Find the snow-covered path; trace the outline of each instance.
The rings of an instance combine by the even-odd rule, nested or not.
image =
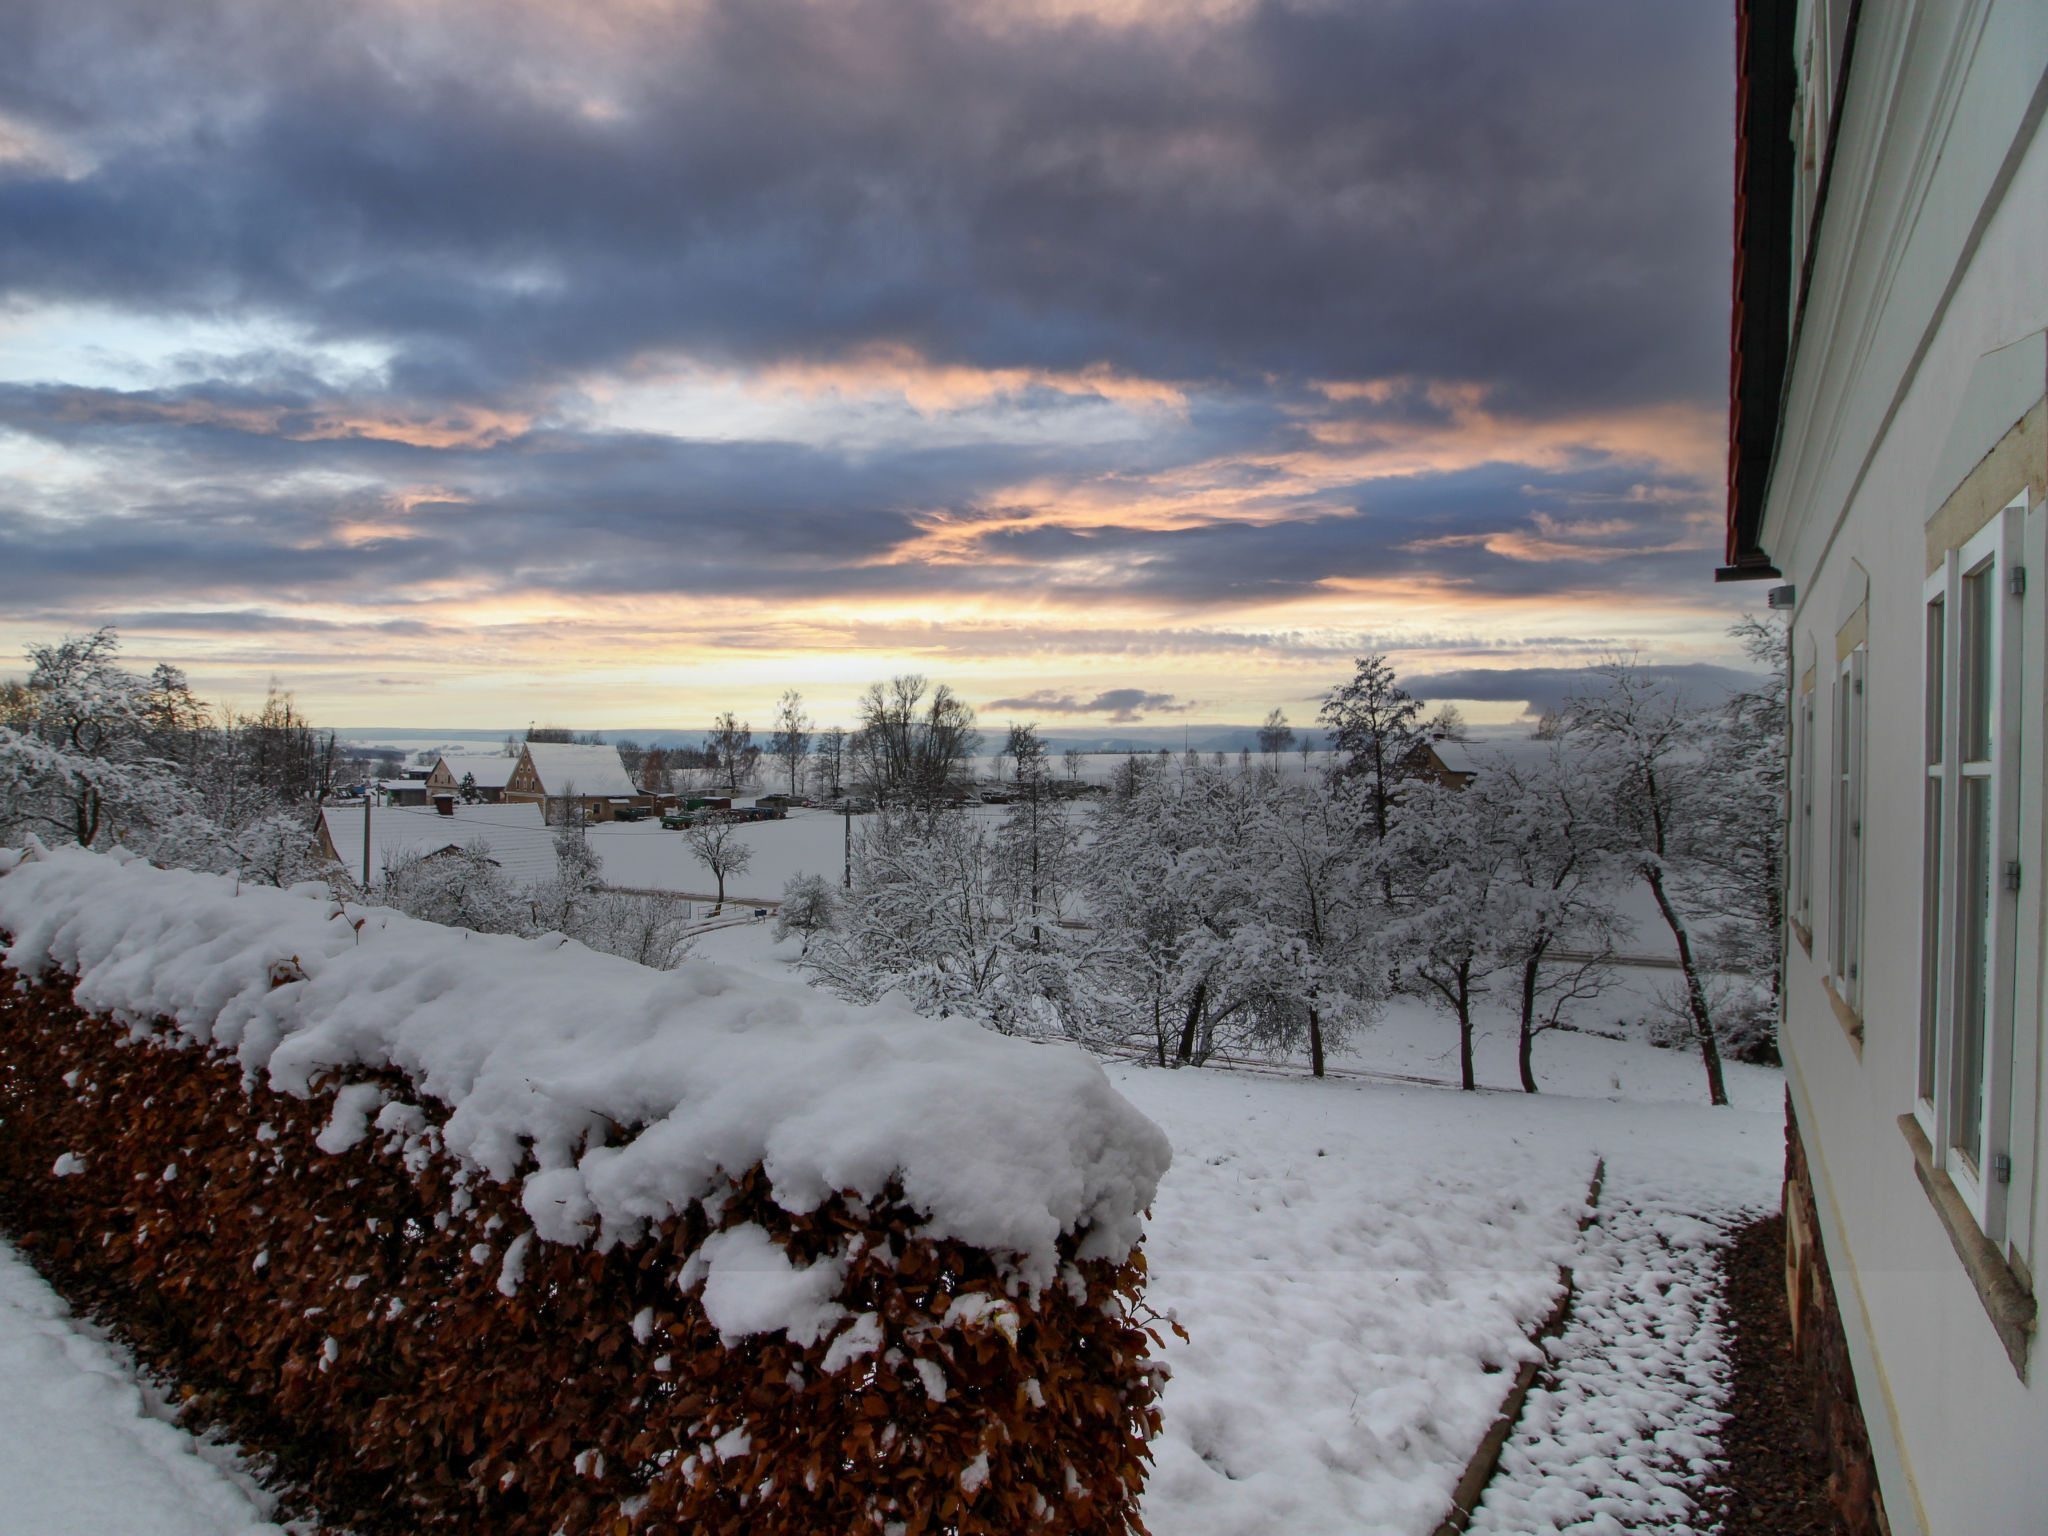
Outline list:
[[[214,1463],[228,1458],[149,1412],[145,1397],[123,1357],[77,1325],[65,1303],[4,1242],[0,1242],[0,1530],[52,1536],[281,1536],[239,1481]]]
[[[1689,1508],[1677,1499],[1718,1421],[1710,1240],[1720,1219],[1769,1203],[1783,1152],[1776,1110],[1496,1093],[1115,1066],[1112,1079],[1174,1138],[1175,1158],[1148,1223],[1149,1301],[1176,1315],[1191,1337],[1166,1341],[1165,1423],[1143,1512],[1155,1536],[1426,1536],[1448,1512],[1452,1488],[1503,1399],[1530,1332],[1556,1302],[1560,1262],[1577,1269],[1581,1298],[1562,1350],[1582,1363],[1551,1393],[1533,1395],[1515,1446],[1519,1504],[1501,1501],[1486,1528],[1501,1533],[1559,1530],[1613,1508],[1627,1515]],[[1577,1226],[1594,1163],[1609,1166],[1602,1212],[1582,1251]],[[1537,1445],[1526,1427],[1556,1419],[1552,1445]],[[1622,1529],[1611,1521],[1574,1527],[1591,1533]],[[1546,1509],[1567,1518],[1534,1524]]]
[[[1729,1369],[1718,1273],[1718,1250],[1735,1229],[1761,1214],[1771,1201],[1761,1186],[1743,1194],[1723,1181],[1669,1169],[1647,1176],[1639,1165],[1612,1178],[1575,1266],[1576,1296],[1570,1323],[1550,1351],[1554,1364],[1539,1377],[1469,1530],[1489,1536],[1618,1536],[1622,1531],[1657,1530],[1680,1536],[1715,1528],[1699,1501],[1712,1482],[1714,1439],[1723,1420]]]

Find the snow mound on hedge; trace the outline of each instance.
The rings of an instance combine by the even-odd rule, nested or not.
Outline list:
[[[248,1078],[305,1098],[323,1073],[395,1067],[448,1110],[446,1149],[498,1182],[515,1178],[529,1146],[537,1163],[522,1194],[539,1236],[559,1243],[633,1234],[760,1162],[785,1210],[806,1212],[840,1189],[874,1199],[895,1175],[933,1234],[1012,1256],[1021,1278],[1035,1287],[1054,1277],[1060,1234],[1083,1232],[1082,1257],[1125,1257],[1171,1156],[1168,1141],[1079,1049],[1003,1038],[964,1021],[924,1019],[894,1004],[856,1008],[808,988],[695,960],[659,973],[562,939],[488,936],[203,873],[157,869],[131,856],[67,849],[0,853],[0,927],[15,936],[4,963],[33,978],[58,968],[74,976],[77,1005],[144,1030],[166,1020],[191,1041],[235,1055]],[[391,1117],[366,1084],[341,1096],[320,1144],[337,1152]]]

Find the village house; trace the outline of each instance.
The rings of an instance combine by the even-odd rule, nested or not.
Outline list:
[[[503,802],[506,787],[518,763],[517,758],[500,754],[488,756],[440,756],[425,780],[427,800],[445,794],[453,794],[459,802],[465,800],[465,781],[477,797],[473,803],[494,804]]]
[[[621,813],[638,807],[644,815],[657,807],[657,796],[643,793],[631,779],[616,747],[531,742],[524,744],[503,790],[504,803],[530,803],[542,806],[548,823],[557,824],[577,814],[591,823],[621,819]]]
[[[2048,158],[2048,10],[2036,0],[1738,0],[1737,218],[1727,548],[1722,578],[1771,581],[1770,607],[1790,614],[1789,866],[1781,1047],[1788,1081],[1787,1270],[1798,1350],[1818,1371],[1814,1420],[1834,1458],[1834,1488],[1850,1531],[1947,1536],[2048,1530],[2048,1369],[2039,1340],[2036,1283],[2047,1216],[2042,1149],[2044,957],[2044,615],[2048,613]]]
[[[1469,744],[1437,733],[1416,742],[1403,757],[1401,767],[1404,775],[1415,778],[1427,778],[1446,788],[1463,789],[1469,786],[1480,770],[1478,758]]]

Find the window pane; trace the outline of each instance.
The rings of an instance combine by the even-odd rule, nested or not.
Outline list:
[[[1988,1020],[1987,972],[1989,953],[1992,860],[1991,783],[1989,777],[1966,777],[1961,783],[1959,846],[1961,882],[1956,957],[1958,992],[1955,1024],[1951,1143],[1976,1165],[1981,1162],[1981,1125],[1983,1114],[1983,1082]]]
[[[1993,579],[1996,567],[1988,564],[1978,572],[1965,577],[1962,584],[1962,644],[1961,753],[1964,762],[1987,761],[1991,754],[1991,706],[1993,695],[1992,662]]]
[[[1918,1098],[1932,1102],[1935,1090],[1940,1002],[1941,868],[1943,784],[1938,776],[1927,777],[1924,813],[1923,931],[1922,989],[1918,1073]]]
[[[1927,607],[1925,759],[1929,765],[1943,762],[1943,742],[1942,721],[1944,698],[1945,652],[1945,600],[1937,598]]]

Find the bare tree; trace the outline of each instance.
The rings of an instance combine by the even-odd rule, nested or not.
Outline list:
[[[1423,724],[1422,733],[1428,737],[1463,743],[1470,740],[1469,728],[1460,710],[1453,703],[1445,703]]]
[[[1019,785],[1041,783],[1047,776],[1046,748],[1037,731],[1035,722],[1013,723],[1008,727],[1003,754],[1012,762],[1012,776]]]
[[[740,720],[729,710],[718,714],[706,739],[706,748],[712,755],[716,768],[725,780],[729,792],[737,792],[743,770],[749,765],[750,755],[758,755],[752,745],[752,733],[747,723]]]
[[[847,733],[843,728],[834,726],[818,733],[814,758],[814,778],[822,782],[822,799],[837,799],[844,791],[844,777],[847,742]]]
[[[789,689],[782,694],[777,706],[775,730],[771,738],[770,752],[784,764],[788,780],[788,793],[793,797],[797,794],[799,775],[810,746],[810,720],[805,711],[801,694],[796,689]]]
[[[1277,765],[1278,757],[1294,743],[1295,733],[1289,725],[1283,710],[1275,708],[1269,714],[1258,732],[1259,749],[1271,762]]]
[[[943,683],[933,689],[921,675],[899,675],[888,682],[872,684],[860,702],[861,727],[854,744],[857,773],[881,800],[928,806],[943,799],[981,745],[973,710]]]
[[[709,870],[717,884],[717,902],[722,907],[727,879],[745,872],[751,860],[752,849],[738,837],[739,824],[714,818],[694,824],[684,834],[692,855]]]

